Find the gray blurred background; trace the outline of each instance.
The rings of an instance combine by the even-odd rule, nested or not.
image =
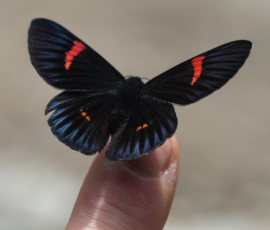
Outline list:
[[[125,75],[130,74],[150,78],[193,56],[227,42],[239,39],[247,39],[253,41],[253,49],[250,57],[239,73],[221,90],[197,103],[186,107],[177,107],[177,112],[180,122],[177,134],[180,140],[182,153],[179,183],[172,210],[165,228],[167,230],[209,230],[270,229],[270,145],[269,114],[270,78],[269,74],[270,58],[270,0],[252,1],[242,0],[210,1],[174,0],[164,1],[158,0],[138,1],[122,0],[107,1],[93,0],[60,0],[56,1],[18,0],[0,0],[0,65],[0,101],[1,105],[0,122],[0,230],[18,229],[29,230],[55,230],[64,229],[82,182],[92,159],[69,149],[52,135],[43,112],[47,103],[58,91],[49,86],[39,77],[30,63],[27,48],[27,31],[31,18],[42,17],[53,19],[68,28],[100,53]]]

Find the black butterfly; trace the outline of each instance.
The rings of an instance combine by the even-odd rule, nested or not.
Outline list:
[[[208,95],[223,86],[239,69],[243,64],[248,56],[252,45],[250,41],[242,40],[231,42],[218,47],[188,60],[163,73],[144,84],[139,77],[130,77],[126,79],[112,66],[96,52],[77,37],[55,22],[45,19],[34,19],[31,24],[29,31],[28,45],[32,64],[45,81],[54,87],[65,90],[50,101],[46,108],[45,114],[54,111],[48,121],[53,133],[64,143],[73,149],[89,155],[99,151],[105,146],[111,135],[111,141],[106,153],[107,157],[112,160],[131,160],[145,155],[157,148],[173,135],[177,127],[177,118],[172,103],[183,105],[191,104]]]

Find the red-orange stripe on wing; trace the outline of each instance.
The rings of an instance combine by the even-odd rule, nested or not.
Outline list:
[[[194,69],[194,73],[193,78],[191,84],[192,85],[194,85],[201,75],[203,70],[202,66],[203,62],[203,61],[205,58],[205,56],[201,56],[194,58],[192,61],[192,62]]]
[[[78,56],[80,53],[86,49],[86,46],[81,42],[76,40],[72,42],[74,43],[72,44],[74,44],[69,52],[66,53],[65,63],[65,67],[67,71],[70,67],[74,59],[74,57]]]

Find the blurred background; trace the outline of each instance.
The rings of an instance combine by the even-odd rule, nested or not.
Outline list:
[[[125,75],[134,75],[150,78],[193,56],[227,42],[239,39],[247,39],[253,41],[253,48],[250,57],[239,73],[221,90],[195,104],[185,107],[175,107],[180,121],[177,133],[182,151],[179,183],[172,209],[165,230],[203,230],[270,229],[270,140],[269,117],[270,79],[269,72],[270,50],[270,2],[266,0],[257,1],[235,0],[218,1],[204,0],[175,0],[163,1],[159,0],[137,1],[117,0],[111,1],[87,0],[49,0],[45,1],[31,0],[0,0],[0,29],[1,33],[0,74],[0,229],[7,230],[19,229],[28,230],[55,230],[64,229],[82,182],[91,162],[92,158],[73,151],[60,142],[52,135],[43,112],[47,102],[59,92],[46,84],[38,75],[30,63],[27,48],[27,32],[31,18],[44,17],[55,20],[66,27],[86,42],[101,54]]]

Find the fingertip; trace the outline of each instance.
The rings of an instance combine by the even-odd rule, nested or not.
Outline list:
[[[132,168],[136,172],[145,176],[154,177],[159,176],[165,172],[173,162],[177,162],[179,157],[179,147],[178,142],[175,136],[173,136],[173,137],[169,139],[161,146],[151,153],[141,158],[129,161],[126,162],[126,165]]]

